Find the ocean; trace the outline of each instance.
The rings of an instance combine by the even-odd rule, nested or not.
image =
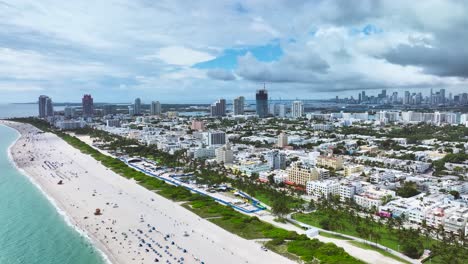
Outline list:
[[[51,203],[35,185],[24,175],[19,172],[9,160],[8,155],[8,148],[19,135],[13,129],[0,125],[0,264],[104,264],[104,260],[91,243],[76,230],[68,224]],[[24,109],[15,113],[28,113]],[[6,114],[0,110],[0,116]]]
[[[30,103],[32,104],[0,104],[0,118],[24,117],[37,116],[38,114],[38,105],[34,103]],[[60,111],[64,109],[64,106],[55,106],[54,109],[56,111]]]

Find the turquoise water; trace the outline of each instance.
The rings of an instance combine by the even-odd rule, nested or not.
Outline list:
[[[37,188],[9,162],[7,152],[8,147],[18,136],[13,129],[0,125],[0,264],[103,264],[104,262],[88,240],[81,236],[76,230],[69,226],[55,208]]]

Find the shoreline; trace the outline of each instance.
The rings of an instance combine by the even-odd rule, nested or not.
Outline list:
[[[244,239],[200,217],[179,205],[111,171],[89,155],[84,154],[53,134],[45,133],[30,125],[14,122],[0,121],[0,123],[13,129],[19,135],[8,149],[9,161],[40,190],[62,216],[66,222],[88,240],[106,263],[154,263],[146,256],[152,254],[143,245],[137,246],[139,239],[128,234],[127,231],[138,237],[133,231],[146,229],[147,223],[156,223],[169,238],[161,237],[157,238],[151,233],[143,234],[156,244],[169,243],[166,247],[168,256],[162,256],[161,251],[157,258],[173,261],[178,257],[186,263],[215,263],[222,259],[227,263],[293,263],[292,261],[270,251],[265,252],[260,249],[260,244],[254,241]],[[92,215],[95,208],[101,208],[103,216]],[[175,245],[181,252],[175,253],[171,249]],[[57,184],[58,176],[63,180],[64,184]],[[107,237],[110,230],[112,237]],[[53,168],[45,168],[51,164]],[[119,208],[126,208],[124,212]]]
[[[7,127],[15,132],[17,136],[15,140],[9,145],[7,149],[7,153],[8,159],[10,163],[16,170],[30,181],[41,193],[49,202],[53,206],[57,212],[69,227],[73,228],[80,236],[84,238],[89,242],[102,258],[103,262],[107,264],[114,264],[110,259],[110,258],[102,249],[98,242],[91,238],[87,231],[80,228],[67,213],[65,210],[58,205],[59,204],[53,197],[48,194],[36,180],[23,169],[19,167],[14,159],[12,154],[12,150],[22,136],[22,134],[15,128],[10,126],[4,121],[0,123],[0,125]]]

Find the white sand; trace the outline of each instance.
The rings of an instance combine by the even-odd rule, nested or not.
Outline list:
[[[91,157],[82,153],[51,133],[41,133],[31,125],[6,122],[4,123],[18,130],[22,136],[11,149],[13,158],[19,168],[34,180],[55,202],[59,209],[63,210],[77,228],[84,231],[104,254],[114,263],[155,263],[156,258],[162,263],[175,263],[183,257],[183,263],[252,263],[293,263],[292,261],[270,251],[262,251],[259,243],[247,240],[230,233],[171,201],[160,196],[127,179],[120,176],[109,170]],[[95,208],[101,208],[102,215],[94,216]],[[154,226],[156,231],[149,232]],[[62,185],[58,184],[59,180],[63,181]],[[164,240],[165,235],[171,236]],[[165,252],[167,246],[169,254]],[[136,230],[142,230],[142,234]],[[153,252],[154,248],[158,253]]]

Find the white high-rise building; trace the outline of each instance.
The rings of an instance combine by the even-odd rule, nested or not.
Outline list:
[[[272,150],[266,154],[266,159],[269,165],[272,170],[285,169],[286,165],[286,155],[283,153],[277,150]]]
[[[131,116],[135,115],[135,112],[133,106],[128,106],[128,114]]]
[[[233,162],[233,151],[229,143],[226,144],[226,145],[220,148],[216,149],[215,153],[216,157],[217,163],[232,164]]]
[[[464,125],[468,125],[468,114],[464,114],[460,115],[460,124]]]
[[[233,100],[233,114],[236,115],[244,115],[244,111],[245,99],[243,96],[239,96]]]
[[[75,115],[75,109],[73,107],[67,106],[64,109],[64,117],[68,119],[73,118]]]
[[[277,145],[278,147],[283,148],[287,146],[288,144],[288,137],[285,133],[281,132],[278,136],[278,140]]]
[[[292,104],[291,112],[291,116],[294,118],[298,118],[303,116],[304,112],[304,106],[302,101],[294,101]]]
[[[150,114],[153,115],[160,115],[161,113],[161,105],[159,101],[152,101],[150,109]]]
[[[136,98],[134,102],[134,115],[138,115],[141,114],[141,100],[140,98]]]
[[[278,107],[278,117],[284,118],[285,116],[286,118],[286,105],[284,104],[279,104]]]

